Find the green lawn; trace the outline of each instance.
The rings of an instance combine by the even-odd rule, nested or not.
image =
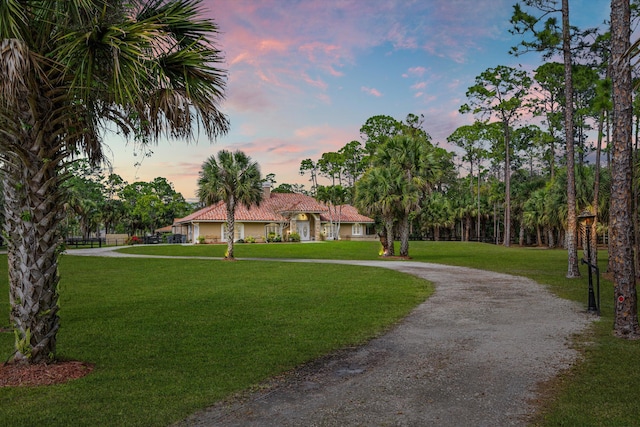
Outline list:
[[[60,356],[95,363],[96,371],[86,378],[55,387],[0,389],[0,425],[166,425],[235,391],[254,385],[263,379],[335,349],[363,341],[382,331],[429,295],[425,282],[390,271],[337,265],[295,264],[252,261],[231,262],[200,260],[122,259],[64,257],[62,261]],[[611,283],[602,279],[602,317],[587,335],[576,340],[586,360],[546,389],[550,399],[539,419],[539,425],[598,426],[640,426],[640,362],[640,343],[612,338],[613,293]],[[587,308],[587,278],[566,280],[566,251],[453,242],[412,242],[410,252],[413,260],[474,267],[526,276],[546,285],[561,297],[577,300]],[[378,242],[324,242],[311,244],[238,244],[236,257],[378,259]],[[166,255],[223,257],[225,245],[127,247],[131,252]],[[4,333],[0,335],[0,356],[7,358],[12,350],[12,334]],[[8,319],[6,298],[0,305],[0,319]],[[605,270],[606,253],[600,252],[600,265]]]
[[[629,341],[618,339],[612,336],[614,298],[612,283],[602,278],[601,285],[602,317],[585,336],[576,338],[576,345],[584,353],[584,362],[546,388],[547,401],[535,425],[561,426],[640,426],[640,401],[638,393],[640,389],[640,341]],[[583,277],[578,279],[566,279],[567,265],[567,254],[565,250],[512,247],[508,248],[487,244],[456,242],[411,242],[410,254],[414,261],[420,261],[471,267],[526,276],[546,285],[552,291],[561,297],[577,301],[587,307],[587,271],[584,265],[579,266]],[[380,246],[375,242],[324,242],[315,244],[288,244],[279,246],[242,244],[237,246],[236,253],[238,257],[309,257],[355,259],[378,259],[377,252]],[[215,244],[180,248],[182,255],[223,256],[224,248]],[[167,247],[134,247],[124,251],[161,254]],[[606,271],[607,252],[602,249],[599,253],[599,266],[601,271]]]
[[[255,385],[265,379],[337,349],[361,343],[382,332],[426,298],[432,289],[427,282],[392,271],[351,266],[291,264],[274,262],[88,258],[64,256],[61,262],[61,328],[58,338],[59,357],[95,363],[95,371],[85,378],[57,386],[30,388],[0,388],[0,426],[46,426],[164,426],[181,419],[223,397]],[[12,353],[13,333],[0,333],[0,356],[5,361]],[[0,327],[8,324],[8,302],[6,297],[0,306]],[[0,263],[3,272],[0,294],[7,295],[6,260],[4,255]]]

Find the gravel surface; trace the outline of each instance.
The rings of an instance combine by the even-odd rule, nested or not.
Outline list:
[[[552,378],[575,362],[580,355],[570,347],[571,336],[585,329],[593,318],[580,305],[556,297],[539,284],[525,278],[473,269],[407,261],[363,261],[279,260],[272,261],[337,263],[389,268],[427,279],[435,284],[436,292],[389,332],[361,347],[342,350],[261,385],[256,392],[246,393],[217,404],[182,421],[178,426],[517,426],[526,425],[535,408],[530,403],[536,399],[536,385]],[[100,250],[68,251],[70,255],[128,256],[104,248]]]
[[[592,318],[578,305],[554,296],[538,284],[526,278],[471,269],[415,262],[334,261],[338,263],[381,266],[425,278],[436,284],[436,292],[390,332],[358,348],[348,349],[304,366],[297,370],[265,384],[257,391],[222,402],[183,421],[181,426],[525,426],[534,409],[530,403],[535,397],[536,384],[552,378],[575,362],[579,354],[569,347],[572,335],[583,330]]]

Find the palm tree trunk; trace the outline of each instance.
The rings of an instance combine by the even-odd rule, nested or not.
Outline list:
[[[465,218],[466,222],[465,233],[465,241],[470,241],[471,223],[472,218],[471,217],[468,213]]]
[[[519,234],[519,246],[524,246],[525,240],[525,227],[524,227],[522,219],[521,219],[520,223]]]
[[[225,255],[225,259],[234,259],[234,249],[235,227],[235,199],[232,196],[227,202],[227,251]]]
[[[393,219],[388,219],[386,220],[385,221],[385,225],[387,237],[387,244],[388,244],[386,256],[394,256],[395,254],[394,241],[395,239],[393,229]]]
[[[42,147],[42,138],[33,137],[33,142],[25,142],[16,156],[5,153],[4,175],[5,221],[4,228],[7,236],[8,262],[11,312],[9,316],[15,332],[15,346],[14,363],[46,363],[54,360],[56,351],[56,337],[60,324],[58,314],[58,258],[60,243],[59,225],[62,219],[62,194],[59,190],[58,161],[55,151],[50,157],[41,154],[47,152],[46,147]]]
[[[400,241],[401,239],[400,252],[400,256],[405,257],[409,257],[409,217],[406,213],[401,220]]]
[[[550,248],[554,248],[555,246],[555,240],[554,231],[552,227],[549,227],[547,231],[548,241],[548,247]]]

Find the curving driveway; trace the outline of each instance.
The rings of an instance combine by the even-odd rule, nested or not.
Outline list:
[[[536,385],[553,377],[576,361],[579,355],[569,347],[572,335],[583,330],[593,318],[575,303],[555,297],[542,286],[526,278],[466,268],[407,261],[278,260],[272,261],[337,263],[389,268],[427,279],[436,285],[435,293],[388,333],[359,348],[348,349],[309,364],[265,385],[258,390],[217,404],[184,420],[180,426],[524,426],[535,408],[530,403],[536,399]],[[67,251],[68,255],[132,256],[103,249]]]

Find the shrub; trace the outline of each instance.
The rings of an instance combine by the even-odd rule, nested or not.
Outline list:
[[[199,236],[198,239],[197,238],[199,244],[204,244],[205,242],[205,236]]]
[[[282,237],[279,235],[275,233],[269,233],[267,237],[267,242],[280,242],[282,241]]]
[[[131,245],[140,244],[143,242],[141,238],[137,236],[132,236],[128,238],[125,243],[128,245]]]
[[[254,243],[256,242],[256,238],[252,236],[247,236],[245,239],[245,243]]]
[[[299,233],[295,232],[289,234],[289,241],[292,242],[300,242],[300,237]]]

